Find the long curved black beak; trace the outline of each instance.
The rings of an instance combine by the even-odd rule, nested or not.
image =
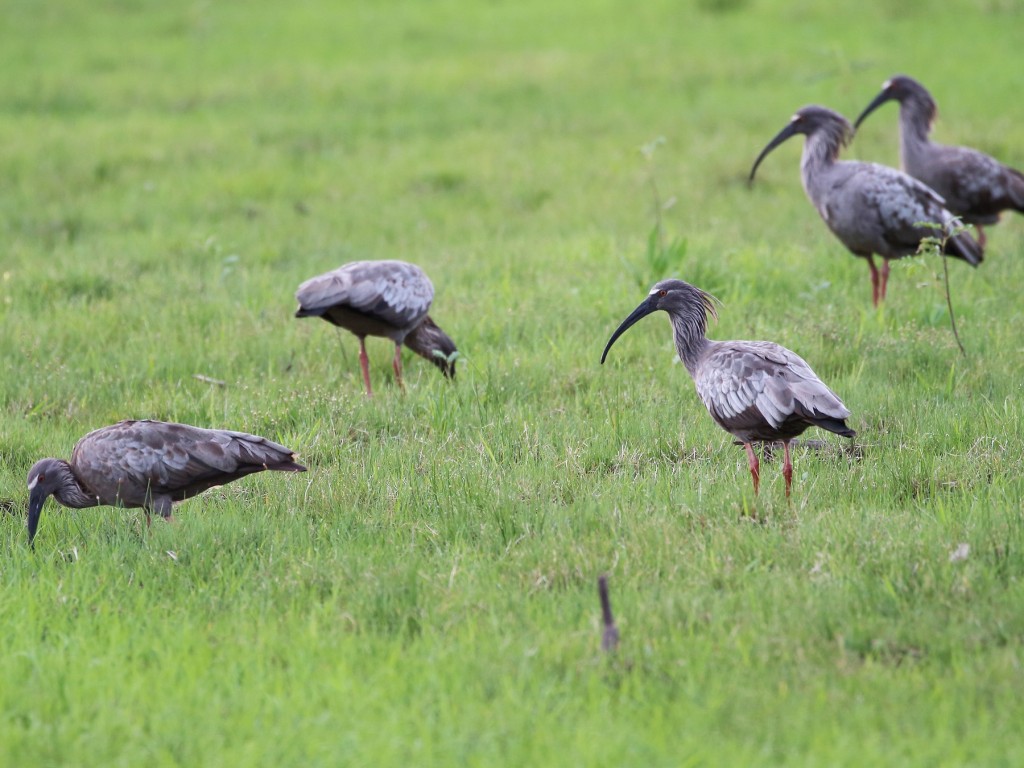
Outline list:
[[[35,488],[31,491],[29,499],[27,523],[29,544],[34,548],[34,538],[36,533],[41,512],[48,495],[40,488]]]
[[[793,122],[791,122],[777,134],[761,152],[754,163],[748,178],[748,183],[752,183],[757,169],[759,165],[762,161],[772,150],[785,141],[798,133]]]
[[[644,317],[657,310],[654,302],[650,297],[643,302],[623,321],[610,338],[603,352],[601,359],[601,364],[604,363],[609,350],[615,341],[630,327]]]
[[[862,112],[855,122],[854,127],[856,130],[864,119],[877,108],[893,98],[889,89],[883,89],[874,99]]]

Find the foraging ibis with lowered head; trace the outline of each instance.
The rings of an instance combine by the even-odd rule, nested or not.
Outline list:
[[[997,224],[1002,210],[1015,210],[1024,213],[1024,174],[999,162],[991,156],[969,147],[941,145],[930,141],[929,135],[937,113],[937,105],[930,93],[921,83],[907,76],[898,75],[884,83],[881,91],[856,120],[855,129],[878,107],[892,99],[900,103],[900,156],[902,170],[930,187],[943,197],[948,209],[978,229],[980,245],[986,244],[982,225]]]
[[[386,337],[395,343],[393,367],[397,381],[402,387],[401,347],[403,343],[415,352],[439,367],[446,377],[455,378],[456,345],[434,322],[428,314],[434,295],[433,284],[417,265],[395,260],[352,262],[301,283],[296,293],[299,306],[295,317],[318,316],[335,325],[350,331],[358,337],[360,346],[359,358],[367,395],[372,395],[365,341],[367,335]]]
[[[799,109],[784,128],[773,138],[756,159],[749,176],[751,183],[760,163],[769,152],[792,136],[803,133],[806,137],[801,159],[801,178],[806,194],[830,230],[854,255],[867,259],[871,275],[873,305],[885,299],[890,260],[917,253],[921,240],[941,234],[919,224],[939,224],[947,235],[944,252],[977,266],[983,259],[981,246],[964,231],[954,234],[948,230],[956,218],[944,205],[941,197],[926,185],[895,169],[872,163],[838,160],[839,152],[852,135],[852,127],[843,116],[827,108],[811,105]],[[880,273],[873,260],[875,253],[884,260]]]
[[[783,441],[784,446],[783,474],[787,499],[790,494],[792,475],[790,441],[813,425],[851,439],[857,434],[845,424],[850,412],[833,391],[826,386],[801,357],[780,345],[765,341],[713,341],[706,337],[708,314],[718,318],[713,296],[681,280],[669,279],[656,283],[647,297],[619,326],[608,341],[601,358],[602,365],[612,345],[625,331],[645,316],[659,310],[665,311],[669,316],[679,357],[694,381],[698,395],[717,424],[741,442],[747,454],[755,495],[759,489],[759,462],[751,443]]]
[[[153,512],[171,520],[173,504],[250,474],[266,470],[304,472],[307,468],[295,462],[296,455],[289,449],[265,438],[241,432],[205,429],[183,424],[146,420],[128,420],[87,433],[74,447],[70,461],[47,457],[35,463],[28,473],[29,504],[27,525],[30,545],[34,540],[41,511],[50,494],[63,506],[76,509],[105,505],[144,509],[148,525]]]

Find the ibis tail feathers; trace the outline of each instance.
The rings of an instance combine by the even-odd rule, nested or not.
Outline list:
[[[846,424],[845,420],[824,417],[808,419],[813,425],[844,437],[848,437],[852,438],[856,436],[856,431],[852,429]]]
[[[945,252],[949,255],[959,258],[976,267],[983,261],[983,249],[980,243],[966,232],[961,232],[948,239],[946,245]]]

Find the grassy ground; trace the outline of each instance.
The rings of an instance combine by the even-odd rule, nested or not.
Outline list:
[[[743,180],[757,152],[803,103],[822,102],[853,118],[892,73],[913,73],[932,89],[942,109],[936,138],[974,145],[1024,167],[1020,4],[995,0],[811,3],[741,0],[636,3],[518,2],[257,3],[5,2],[0,30],[0,359],[0,496],[14,507],[0,522],[0,765],[71,765],[1020,765],[1023,761],[1024,526],[1022,522],[1024,218],[1011,216],[991,231],[982,267],[950,264],[966,359],[951,341],[937,260],[897,263],[886,308],[872,312],[867,268],[831,238],[799,188],[797,140],[774,152],[749,190]],[[756,517],[744,455],[709,419],[674,354],[665,317],[644,320],[598,365],[604,341],[656,280],[673,273],[717,294],[724,302],[714,338],[772,338],[801,353],[852,409],[857,450],[797,451],[793,503],[786,505],[777,463],[766,466]],[[41,456],[66,456],[84,432],[129,416],[256,431],[294,447],[312,469],[306,476],[257,476],[206,494],[147,532],[138,511],[45,509],[34,554],[24,540],[25,472]],[[362,397],[354,338],[291,316],[295,285],[353,258],[402,258],[424,265],[438,288],[434,317],[456,340],[466,359],[454,387],[407,353],[408,394],[392,385],[387,342],[369,343],[377,398]],[[847,156],[896,163],[896,106],[869,120]],[[676,264],[647,259],[652,173],[665,201],[665,237],[684,241]],[[607,571],[624,642],[615,657],[601,656],[595,581]],[[649,162],[637,148],[664,136]]]

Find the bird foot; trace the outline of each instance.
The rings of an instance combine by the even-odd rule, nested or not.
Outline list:
[[[758,524],[762,522],[756,501],[744,499],[741,509],[739,521],[743,521]]]

